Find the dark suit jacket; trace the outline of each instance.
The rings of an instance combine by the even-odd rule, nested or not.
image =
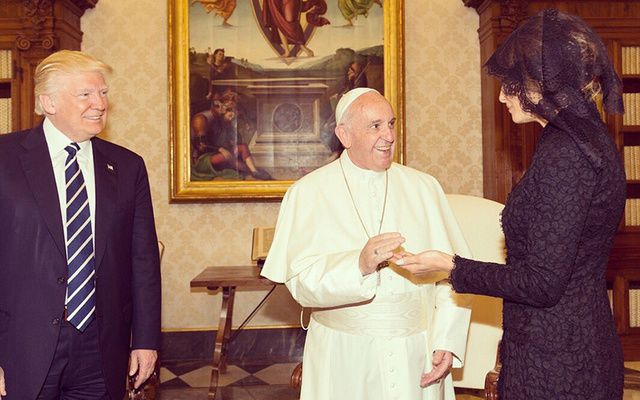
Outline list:
[[[35,399],[44,381],[55,351],[64,305],[67,272],[63,228],[53,170],[43,130],[41,125],[30,130],[0,136],[0,366],[4,368],[8,395],[6,399]],[[160,342],[160,314],[161,292],[158,247],[147,173],[142,158],[130,151],[95,137],[92,141],[94,160],[96,196],[95,227],[96,290],[97,301],[96,311],[104,376],[111,399],[123,399],[130,348],[158,349]]]

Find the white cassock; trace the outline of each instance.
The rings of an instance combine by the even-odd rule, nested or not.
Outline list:
[[[454,367],[462,367],[471,312],[466,299],[454,293],[448,283],[442,281],[446,274],[417,280],[393,265],[363,278],[358,266],[360,253],[370,236],[377,235],[383,211],[386,173],[360,169],[352,163],[345,150],[340,158],[354,201],[352,201],[338,160],[314,171],[292,185],[283,199],[272,244],[261,274],[273,281],[284,282],[298,303],[313,308],[304,350],[301,400],[368,400],[385,399],[416,400],[455,399],[451,376],[424,389],[419,386],[421,373],[431,371],[431,355],[434,350],[446,350],[454,353]],[[421,172],[395,163],[388,170],[388,191],[381,232],[400,232],[406,239],[403,248],[413,254],[431,248],[470,258],[470,253],[437,179]],[[366,233],[354,207],[356,207],[366,228]]]

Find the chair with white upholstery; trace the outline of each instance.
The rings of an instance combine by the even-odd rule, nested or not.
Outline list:
[[[468,339],[464,368],[453,370],[454,386],[462,388],[480,389],[485,388],[485,397],[489,395],[485,386],[485,377],[495,367],[498,344],[502,336],[502,300],[490,297],[473,295],[471,324]],[[504,205],[494,201],[469,195],[448,194],[447,198],[464,236],[470,248],[474,259],[493,262],[504,263],[505,257],[504,237],[500,222],[500,215]]]

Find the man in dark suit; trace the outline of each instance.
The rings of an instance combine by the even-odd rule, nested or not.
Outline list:
[[[158,247],[147,173],[142,158],[130,151],[96,137],[105,127],[108,107],[106,79],[111,71],[109,66],[82,52],[64,50],[53,54],[42,61],[35,71],[36,113],[46,116],[42,124],[30,130],[0,136],[0,399],[79,400],[104,399],[120,400],[124,397],[128,358],[130,375],[136,375],[136,388],[153,373],[160,341],[160,315],[161,293]]]

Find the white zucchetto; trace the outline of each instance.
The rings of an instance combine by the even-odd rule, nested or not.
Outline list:
[[[358,98],[364,94],[370,92],[375,92],[380,94],[377,90],[370,88],[364,87],[360,87],[351,90],[344,94],[340,99],[336,107],[335,113],[336,119],[336,125],[340,124],[345,113],[351,104]]]

